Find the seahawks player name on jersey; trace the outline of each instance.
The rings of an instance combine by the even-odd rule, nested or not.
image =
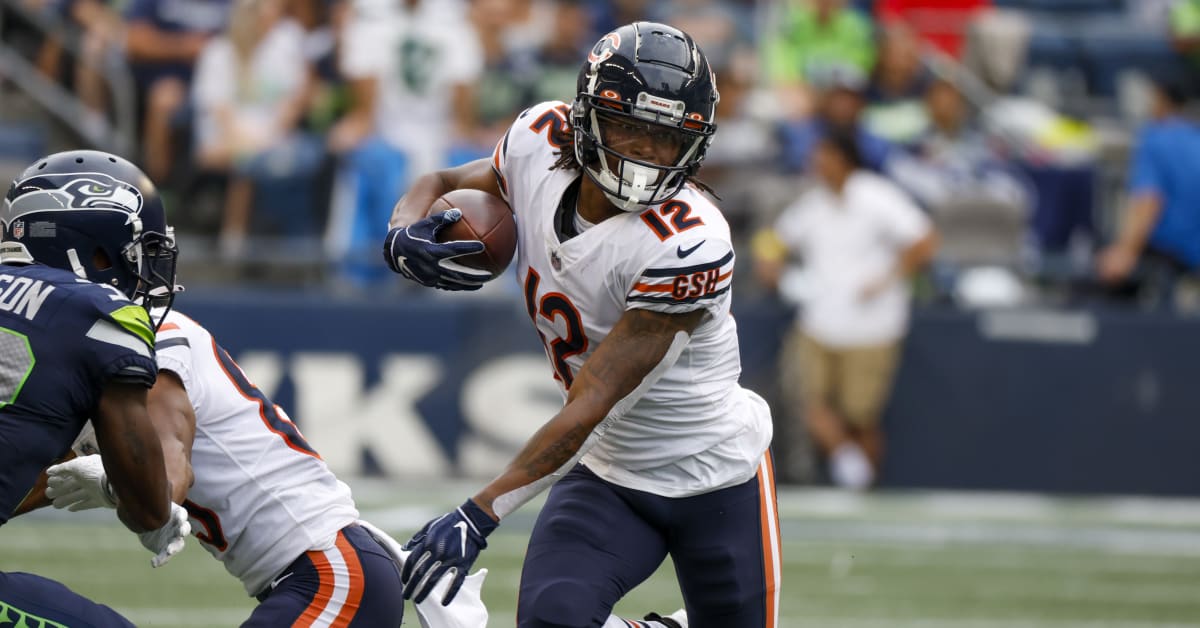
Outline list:
[[[0,525],[6,522],[44,468],[65,455],[98,401],[101,385],[106,382],[121,382],[151,387],[156,379],[153,326],[146,310],[112,287],[84,280],[67,271],[38,264],[14,265],[0,265]]]
[[[686,497],[744,483],[756,475],[771,438],[772,424],[767,403],[755,393],[739,386],[740,365],[736,325],[730,311],[732,273],[735,259],[728,225],[718,208],[690,183],[671,199],[640,211],[621,213],[576,234],[574,204],[581,175],[576,171],[551,169],[562,149],[570,150],[570,105],[552,100],[535,106],[520,115],[496,147],[491,163],[505,199],[515,212],[519,236],[517,267],[527,306],[565,396],[574,375],[626,309],[643,308],[672,314],[704,309],[710,314],[694,332],[679,358],[581,460],[591,471],[615,484],[668,497]]]
[[[157,368],[178,375],[194,408],[197,428],[190,459],[196,477],[184,503],[191,518],[192,527],[204,547],[240,580],[250,596],[262,592],[288,565],[309,550],[333,548],[338,531],[359,519],[349,486],[339,481],[283,411],[256,387],[206,329],[174,309],[164,319],[157,336]]]

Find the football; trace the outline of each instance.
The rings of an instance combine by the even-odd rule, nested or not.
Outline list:
[[[516,247],[516,225],[511,209],[503,199],[483,191],[472,189],[457,189],[442,195],[431,206],[426,215],[458,207],[462,212],[462,218],[457,222],[443,228],[437,235],[438,242],[457,240],[477,240],[484,243],[485,249],[479,253],[454,259],[458,262],[473,268],[490,272],[494,278],[503,272],[514,256]]]

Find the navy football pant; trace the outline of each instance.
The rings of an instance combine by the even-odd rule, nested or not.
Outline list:
[[[579,464],[553,487],[532,532],[521,577],[517,621],[519,628],[572,628],[602,625],[619,599],[651,575],[668,555],[672,557],[688,615],[690,628],[778,628],[778,595],[781,566],[773,473],[768,455],[760,466],[758,476],[741,485],[687,498],[669,498],[610,484]]]
[[[281,626],[304,626],[346,628],[375,628],[400,626],[403,615],[402,587],[397,566],[384,549],[362,527],[351,525],[339,531],[334,547],[328,550],[306,552],[275,578],[275,585],[258,596],[260,603],[248,620],[242,624],[243,628],[277,628]]]
[[[134,628],[133,624],[108,607],[91,601],[72,591],[60,583],[40,576],[19,572],[0,572],[0,627],[17,626],[28,626],[32,628]]]

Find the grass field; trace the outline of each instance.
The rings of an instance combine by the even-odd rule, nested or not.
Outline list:
[[[852,628],[1072,628],[1095,627],[1134,628],[1200,626],[1200,500],[1106,499],[1056,499],[1029,495],[948,493],[881,493],[863,496],[794,488],[780,493],[785,559],[781,614],[783,627]],[[0,569],[29,571],[55,578],[84,594],[115,607],[140,626],[234,627],[248,615],[253,603],[230,576],[195,543],[158,571],[149,568],[149,555],[130,534],[98,513],[41,512],[14,520],[0,531]],[[404,487],[364,481],[353,486],[364,516],[403,541],[417,526],[471,492],[472,486],[453,483]],[[533,503],[504,523],[477,564],[491,569],[484,592],[494,627],[512,626],[517,579],[526,536],[539,504]],[[669,564],[622,602],[617,611],[632,618],[651,610],[669,612],[682,605]],[[416,626],[415,614],[409,613],[405,624]]]

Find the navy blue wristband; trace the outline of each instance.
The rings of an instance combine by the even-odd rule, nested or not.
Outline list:
[[[499,523],[489,515],[470,498],[459,508],[460,513],[472,524],[481,537],[485,538],[498,527]]]

